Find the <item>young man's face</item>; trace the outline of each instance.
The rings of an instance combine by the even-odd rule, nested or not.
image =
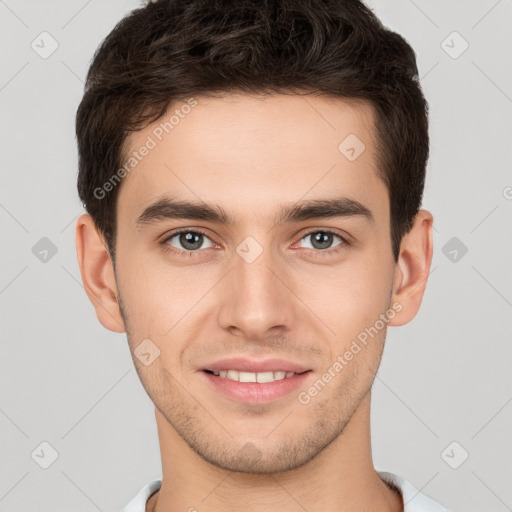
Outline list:
[[[420,238],[429,240],[425,223],[416,225],[411,235],[410,252],[394,264],[390,235],[390,208],[387,188],[378,176],[372,113],[370,105],[317,97],[228,95],[223,98],[196,98],[198,102],[168,134],[157,129],[172,113],[130,138],[128,153],[139,150],[151,137],[157,144],[122,181],[117,207],[116,280],[109,283],[120,297],[122,318],[115,302],[104,294],[97,315],[108,329],[123,331],[113,319],[124,325],[139,377],[165,423],[160,425],[176,443],[185,441],[199,456],[224,469],[247,472],[273,472],[294,468],[312,459],[338,437],[354,414],[368,407],[370,389],[382,355],[386,329],[384,318],[394,325],[412,319],[420,303],[431,257]],[[237,368],[236,363],[219,363],[234,357],[256,362],[281,359],[308,373],[272,383],[237,383],[204,371]],[[165,198],[223,211],[232,223],[157,215],[149,207]],[[352,201],[352,207],[336,216],[284,219],[284,214],[311,201]],[[353,428],[352,436],[367,435],[367,425],[360,434]],[[110,269],[107,264],[105,281],[109,282]],[[323,379],[316,392],[309,389]],[[422,268],[413,266],[423,257]],[[268,379],[268,372],[256,378]]]

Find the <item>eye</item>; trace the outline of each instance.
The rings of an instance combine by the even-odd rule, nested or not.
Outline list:
[[[205,249],[213,247],[213,244],[206,234],[200,231],[188,229],[175,232],[160,242],[167,248],[171,247],[180,252],[198,252],[199,249]]]
[[[308,248],[313,249],[325,252],[329,249],[336,248],[343,245],[348,245],[348,242],[340,235],[331,231],[325,230],[317,230],[306,234],[305,236],[301,238],[301,241],[309,239],[311,240],[310,247],[305,247]],[[336,238],[340,240],[339,244],[333,245],[333,240]],[[327,251],[330,252],[335,252],[339,249],[335,249],[334,251]]]
[[[182,229],[173,233],[160,242],[163,246],[164,250],[192,257],[198,255],[201,249],[213,248],[215,244],[211,240],[205,233],[199,230],[187,229]],[[309,246],[304,247],[307,249],[312,249],[316,255],[329,255],[337,252],[350,244],[344,237],[330,230],[316,230],[308,233],[301,238],[299,243],[305,241],[310,240]],[[335,243],[337,238],[339,243]]]

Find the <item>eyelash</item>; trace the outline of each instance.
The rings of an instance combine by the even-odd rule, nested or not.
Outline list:
[[[183,228],[173,232],[160,242],[164,251],[188,257],[198,257],[201,250],[189,251],[179,250],[169,245],[167,242],[177,235],[184,233],[198,233],[208,238],[210,238],[205,232],[200,229]],[[327,229],[315,229],[304,234],[299,241],[313,234],[320,232],[333,235],[337,237],[341,240],[340,244],[331,249],[320,250],[308,249],[313,252],[314,257],[319,257],[330,256],[337,253],[347,246],[351,245],[346,238],[335,232]]]

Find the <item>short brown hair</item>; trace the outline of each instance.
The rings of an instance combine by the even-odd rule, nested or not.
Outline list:
[[[413,220],[421,205],[429,150],[428,107],[419,83],[415,52],[401,36],[384,27],[372,11],[359,0],[159,0],[132,11],[119,22],[97,49],[87,75],[84,95],[76,113],[76,130],[79,158],[78,191],[83,204],[107,242],[111,258],[115,259],[116,205],[119,187],[115,187],[99,199],[97,191],[121,168],[128,135],[161,118],[173,101],[182,101],[192,96],[213,94],[218,92],[298,94],[300,90],[342,98],[355,98],[369,101],[374,106],[380,176],[387,186],[390,203],[390,229],[394,259],[398,258],[401,239],[411,228]]]

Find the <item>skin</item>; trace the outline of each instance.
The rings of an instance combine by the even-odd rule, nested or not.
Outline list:
[[[124,179],[119,192],[115,271],[105,243],[88,213],[79,217],[76,227],[77,254],[84,287],[102,324],[111,331],[126,332],[131,352],[148,337],[161,354],[147,367],[134,355],[135,368],[154,405],[162,460],[162,487],[146,504],[150,511],[234,511],[243,508],[252,511],[402,511],[402,497],[379,479],[372,462],[370,438],[371,387],[381,359],[386,333],[385,326],[307,405],[298,402],[298,393],[307,389],[347,350],[356,336],[398,302],[402,308],[387,325],[404,325],[416,315],[423,297],[432,258],[432,214],[420,209],[411,231],[402,240],[399,259],[395,263],[391,249],[388,189],[377,175],[373,109],[368,103],[315,96],[265,96],[231,94],[213,98],[197,98],[198,104]],[[201,370],[213,361],[239,355],[258,360],[275,357],[300,362],[312,370],[300,389],[270,404],[251,405],[227,398],[210,386]],[[201,220],[167,219],[137,227],[136,219],[148,205],[165,196],[221,206],[237,222],[229,226]],[[373,222],[360,215],[308,220],[273,226],[279,208],[314,199],[328,199],[341,196],[359,201],[372,212]],[[178,236],[165,242],[177,252],[166,252],[160,243],[178,228],[202,229],[207,235],[199,249],[187,250]],[[337,148],[351,132],[364,142],[366,149],[355,161],[349,161]],[[235,249],[248,235],[257,240],[264,252],[250,264]],[[334,235],[330,247],[318,248],[313,234],[330,229],[351,243],[346,246]],[[138,149],[159,122],[131,136],[126,147]]]

